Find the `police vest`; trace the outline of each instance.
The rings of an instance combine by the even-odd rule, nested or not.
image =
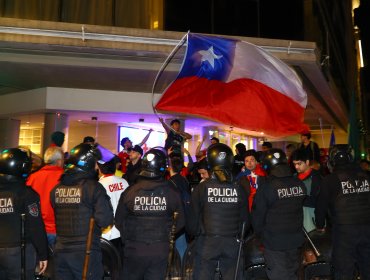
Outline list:
[[[208,236],[216,236],[235,237],[239,233],[240,225],[240,210],[241,196],[240,198],[241,187],[235,184],[220,184],[216,179],[211,179],[204,184],[206,184],[203,211],[203,217],[202,234]]]
[[[265,224],[265,230],[278,233],[293,233],[302,231],[303,221],[303,201],[306,196],[306,190],[304,184],[299,179],[292,177],[276,178],[269,179],[269,183],[273,189],[277,198],[268,211]]]
[[[56,187],[54,196],[55,206],[54,210],[55,214],[56,227],[58,235],[68,237],[87,236],[89,229],[89,221],[92,216],[92,209],[87,206],[83,202],[82,198],[88,196],[83,192],[88,190],[83,187],[84,180],[79,185],[67,186],[60,184]]]
[[[0,188],[0,247],[17,247],[21,245],[21,215],[23,212],[24,206],[23,201],[20,196],[25,193],[18,188],[14,190],[14,186],[12,186],[12,189],[8,188]],[[21,186],[22,188],[26,188],[26,186]]]
[[[337,174],[339,181],[340,185],[340,189],[338,195],[335,200],[335,209],[334,218],[336,223],[341,224],[370,224],[370,191],[369,187],[370,181],[369,177],[363,172],[356,172],[344,171]]]
[[[135,194],[133,204],[130,200],[130,213],[125,223],[124,239],[129,240],[143,242],[150,244],[156,242],[168,242],[170,231],[172,224],[172,214],[169,208],[168,210],[169,197],[167,188],[169,186],[160,186],[153,190],[140,190]]]

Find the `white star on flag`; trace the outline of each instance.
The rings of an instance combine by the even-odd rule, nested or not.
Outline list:
[[[213,46],[212,46],[207,50],[203,50],[199,51],[199,54],[202,56],[201,61],[201,62],[208,61],[208,62],[214,69],[214,63],[215,59],[219,59],[223,57],[222,55],[217,55],[214,53]]]

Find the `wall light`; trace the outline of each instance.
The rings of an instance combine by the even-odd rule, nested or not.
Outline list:
[[[358,40],[359,49],[360,61],[360,67],[364,67],[364,63],[363,59],[362,48],[361,40]]]

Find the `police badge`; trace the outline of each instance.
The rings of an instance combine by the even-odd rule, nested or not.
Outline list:
[[[28,211],[30,215],[34,217],[38,217],[39,213],[39,208],[37,204],[38,203],[34,203],[30,205],[28,205]]]
[[[222,160],[226,158],[226,152],[220,152],[218,156],[219,159]]]

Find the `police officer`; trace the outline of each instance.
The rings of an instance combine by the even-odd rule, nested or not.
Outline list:
[[[349,145],[341,144],[332,147],[329,153],[329,162],[334,172],[324,177],[316,208],[316,225],[319,231],[324,231],[325,219],[328,209],[332,222],[333,245],[332,254],[332,263],[334,267],[334,273],[335,279],[354,279],[355,264],[357,264],[362,279],[370,279],[370,191],[369,189],[370,179],[366,172],[362,171],[358,165],[354,163],[353,151]]]
[[[92,231],[91,253],[89,259],[87,279],[103,279],[103,274],[102,255],[100,247],[100,239],[102,228],[105,228],[113,224],[113,209],[106,191],[102,185],[95,180],[96,176],[96,164],[101,155],[99,150],[90,144],[80,144],[72,149],[68,161],[67,169],[61,178],[61,182],[51,191],[50,200],[55,212],[57,235],[54,260],[55,269],[55,279],[81,279],[84,265],[85,256],[87,245],[87,237],[91,229]],[[94,219],[93,227],[88,227],[92,218]]]
[[[178,212],[178,217],[176,223],[177,232],[184,227],[185,222],[181,199],[179,193],[169,181],[164,180],[164,175],[166,168],[166,156],[164,152],[158,149],[151,149],[144,156],[142,162],[142,170],[137,183],[130,187],[122,194],[116,211],[115,220],[115,225],[120,231],[122,240],[124,244],[123,279],[129,280],[134,279],[165,279],[169,249],[169,237],[173,221],[172,217],[174,212]]]
[[[268,175],[266,179],[260,186],[257,191],[253,202],[252,211],[252,223],[255,234],[262,238],[262,242],[264,246],[264,255],[266,266],[266,273],[269,279],[298,279],[297,273],[300,262],[300,248],[304,242],[303,223],[303,202],[306,196],[306,189],[304,183],[300,180],[292,175],[285,153],[281,149],[272,148],[266,152],[265,156],[262,161],[262,167],[266,170]]]
[[[187,225],[188,233],[196,237],[193,279],[214,279],[216,270],[222,275],[223,279],[233,279],[236,268],[239,244],[237,238],[240,234],[242,224],[245,222],[248,229],[249,225],[248,196],[245,189],[238,185],[233,183],[232,170],[234,159],[232,151],[227,145],[220,143],[216,143],[207,148],[207,159],[210,169],[211,177],[198,185],[193,191],[189,217],[187,219]],[[238,274],[242,278],[242,272]],[[242,268],[242,264],[238,267]]]
[[[21,215],[25,214],[25,246],[25,273],[26,279],[34,279],[36,263],[36,257],[35,248],[38,256],[41,275],[47,268],[47,242],[45,229],[41,214],[39,197],[37,193],[25,185],[25,179],[31,171],[32,160],[24,149],[12,148],[10,149],[5,149],[0,152],[0,253],[0,279],[15,280],[21,279],[22,256],[21,249],[21,232],[22,230]]]

